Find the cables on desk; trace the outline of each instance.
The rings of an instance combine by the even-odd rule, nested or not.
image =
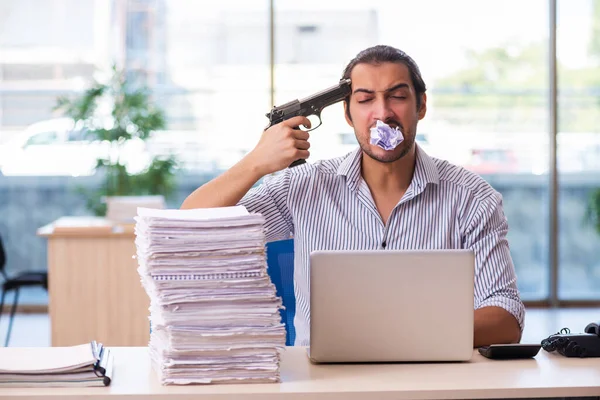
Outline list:
[[[555,351],[559,345],[559,341],[561,348],[565,342],[562,337],[555,337],[558,335],[567,335],[571,332],[569,328],[565,327],[555,334],[550,336],[547,338],[542,340],[541,344],[543,349],[546,351],[551,352]]]
[[[586,333],[574,334],[567,328],[563,328],[557,333],[548,337],[541,342],[542,347],[545,351],[552,352],[556,351],[560,354],[567,357],[600,357],[600,338],[598,335],[598,325],[591,327],[586,327]]]

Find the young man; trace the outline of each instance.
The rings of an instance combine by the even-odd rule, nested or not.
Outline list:
[[[309,345],[309,253],[319,249],[472,249],[476,257],[475,285],[474,346],[519,342],[523,328],[524,310],[516,285],[516,277],[506,238],[508,227],[503,211],[501,195],[481,178],[467,170],[429,156],[415,144],[417,123],[426,115],[427,106],[426,87],[416,63],[402,51],[388,46],[375,46],[359,53],[344,70],[343,78],[351,78],[352,93],[344,103],[346,119],[355,132],[360,148],[346,156],[287,169],[294,160],[309,158],[309,133],[292,128],[299,125],[310,126],[308,118],[295,117],[266,129],[254,150],[228,171],[194,191],[184,202],[182,208],[218,207],[242,204],[251,212],[265,215],[268,241],[287,239],[293,232],[296,258],[295,277],[297,345]],[[382,123],[400,130],[403,140],[395,148],[371,144],[371,129]],[[261,177],[286,169],[267,179],[259,187],[251,188]]]

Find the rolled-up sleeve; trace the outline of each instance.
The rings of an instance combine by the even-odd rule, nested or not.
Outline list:
[[[290,180],[290,176],[287,171],[283,171],[275,175],[265,177],[261,184],[253,188],[242,198],[238,204],[245,206],[248,211],[252,213],[259,213],[263,215],[265,219],[265,234],[267,242],[288,239],[293,231],[293,225],[292,218],[287,205],[287,199],[289,191]]]
[[[525,310],[517,286],[516,274],[507,239],[508,223],[503,211],[501,194],[496,192],[480,201],[476,202],[477,206],[473,209],[472,218],[465,235],[465,245],[474,251],[475,257],[475,309],[490,306],[496,306],[505,309],[517,319],[522,333],[524,326],[524,320]]]

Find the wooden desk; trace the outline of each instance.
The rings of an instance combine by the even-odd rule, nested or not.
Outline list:
[[[49,308],[52,346],[71,346],[95,340],[109,346],[147,346],[149,338],[149,298],[142,287],[137,269],[137,262],[133,257],[136,253],[133,225],[117,225],[101,218],[79,217],[65,217],[39,229],[37,234],[48,238]]]
[[[114,348],[115,369],[112,385],[105,388],[76,388],[34,389],[20,388],[0,389],[0,399],[12,396],[17,399],[40,400],[50,397],[73,400],[88,398],[114,400],[200,400],[205,399],[234,400],[281,399],[285,400],[316,399],[338,400],[415,399],[453,399],[596,397],[600,396],[600,364],[596,358],[573,359],[547,353],[542,350],[535,359],[508,361],[487,360],[475,352],[472,360],[466,363],[416,364],[326,365],[313,365],[308,361],[304,347],[289,347],[283,354],[281,366],[282,383],[193,386],[161,386],[157,381],[155,372],[151,369],[146,348]]]

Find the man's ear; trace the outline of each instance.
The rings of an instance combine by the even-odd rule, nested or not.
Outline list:
[[[349,103],[346,101],[343,102],[344,108],[344,112],[345,118],[348,124],[352,127],[354,127],[353,124],[352,120],[350,116],[349,107]]]
[[[421,101],[420,109],[418,111],[418,119],[420,120],[424,118],[426,114],[427,108],[427,95],[424,93],[423,93]]]

